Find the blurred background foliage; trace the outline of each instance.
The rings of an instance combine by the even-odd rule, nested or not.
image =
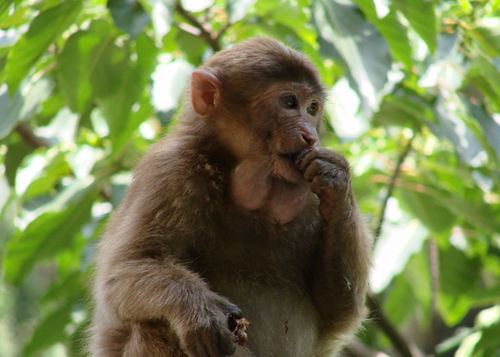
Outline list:
[[[0,0],[0,239],[2,279],[0,283],[0,356],[79,356],[90,309],[88,293],[96,241],[111,210],[118,205],[131,178],[131,170],[150,144],[170,130],[191,71],[215,51],[254,35],[269,35],[307,54],[319,69],[329,94],[322,143],[347,155],[353,166],[355,192],[362,210],[374,234],[374,268],[371,278],[370,319],[346,352],[354,356],[371,356],[378,352],[396,356],[500,356],[500,0],[460,0],[184,0]]]

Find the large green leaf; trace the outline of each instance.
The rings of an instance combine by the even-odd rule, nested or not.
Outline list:
[[[16,284],[20,284],[37,262],[53,256],[58,252],[71,245],[75,236],[90,217],[90,210],[96,198],[93,185],[80,192],[78,192],[73,200],[64,211],[43,213],[30,223],[26,229],[9,242],[6,256],[4,262],[5,277],[7,281]]]
[[[132,108],[141,100],[141,95],[149,79],[156,60],[157,49],[151,40],[143,35],[137,39],[137,47],[141,52],[138,56],[136,62],[132,62],[127,55],[127,50],[110,43],[104,48],[102,60],[96,65],[95,70],[91,75],[91,83],[98,104],[108,124],[110,131],[110,136],[113,142],[113,149],[115,153],[125,143],[124,136],[128,136],[146,117],[134,116]]]
[[[66,42],[58,61],[57,77],[62,93],[65,97],[70,108],[75,112],[81,112],[85,109],[92,97],[92,90],[90,79],[94,74],[99,62],[103,60],[104,50],[113,40],[111,33],[112,29],[108,22],[101,20],[97,20],[92,22],[88,30],[83,31],[79,31],[70,36]]]
[[[16,43],[9,53],[5,70],[5,77],[8,84],[10,94],[15,93],[21,81],[29,72],[33,66],[55,40],[73,23],[81,8],[81,0],[73,0],[63,2],[59,5],[48,9],[42,12],[32,21],[28,30]]]
[[[107,6],[110,11],[114,21],[117,27],[129,34],[132,38],[136,38],[143,30],[145,26],[150,22],[150,18],[139,1],[135,0],[108,0]]]
[[[400,126],[404,127],[417,128],[427,123],[436,121],[431,108],[423,101],[416,97],[406,95],[398,94],[394,95],[386,96],[378,112],[373,117],[373,121],[375,125],[390,126]]]
[[[447,211],[473,226],[477,229],[481,229],[491,233],[500,231],[500,222],[497,216],[491,207],[487,204],[478,200],[467,200],[462,197],[455,192],[451,192],[439,186],[440,182],[434,183],[429,182],[422,175],[416,179],[408,176],[401,177],[401,183],[402,187],[419,187],[419,193],[426,195],[428,200],[437,204],[436,209],[443,207]],[[439,214],[432,211],[427,215],[435,214],[439,216]],[[429,203],[429,208],[434,204]],[[424,196],[420,197],[425,200]],[[443,217],[445,220],[446,214]]]
[[[22,0],[3,0],[1,1],[0,2],[0,15],[4,13],[4,11],[8,9],[13,3],[18,3]]]
[[[477,56],[472,62],[469,70],[467,74],[467,79],[479,89],[483,95],[485,95],[491,102],[494,108],[498,111],[500,111],[500,70],[494,65],[490,59],[483,56]]]
[[[377,12],[376,6],[372,0],[354,0],[360,7],[369,21],[374,24],[378,31],[383,35],[389,46],[392,56],[397,60],[403,64],[406,70],[410,71],[413,65],[412,56],[412,49],[409,41],[407,28],[399,21],[396,10],[392,7],[385,9],[389,12],[380,16]]]
[[[315,0],[313,8],[313,15],[314,23],[321,37],[322,52],[333,58],[339,59],[347,65],[352,85],[360,95],[362,99],[363,109],[367,112],[373,111],[377,106],[387,80],[387,74],[391,65],[390,53],[386,42],[368,22],[360,15],[356,6],[346,4],[333,0]]]
[[[26,81],[21,84],[20,90],[16,91],[15,95],[11,96],[7,90],[6,86],[0,87],[0,119],[0,139],[6,136],[16,125],[19,121],[31,117],[35,112],[39,110],[41,103],[51,95],[51,82],[45,79],[41,79],[34,82]]]
[[[475,25],[470,32],[481,46],[485,53],[493,57],[497,57],[500,56],[500,20],[498,17],[490,18],[481,18]]]
[[[403,188],[399,188],[397,192],[398,199],[401,201],[403,207],[421,221],[426,227],[435,232],[441,232],[450,229],[456,220],[456,218],[448,209],[445,205],[443,205],[430,196],[414,190],[410,190]]]
[[[426,44],[432,53],[435,51],[437,43],[437,23],[434,8],[433,0],[394,0],[394,4],[405,16],[412,27],[419,35]]]
[[[439,283],[440,288],[438,298],[438,308],[446,323],[451,326],[460,321],[467,312],[470,306],[471,301],[467,296],[468,292],[474,290],[478,285],[480,281],[480,271],[481,263],[479,259],[468,257],[461,251],[451,246],[448,249],[439,251]]]
[[[253,5],[257,0],[228,0],[226,5],[226,9],[228,13],[230,23],[234,23],[244,18],[247,12],[249,7]]]
[[[71,312],[74,304],[72,301],[68,301],[61,305],[60,305],[44,318],[35,330],[31,340],[26,345],[22,355],[27,357],[36,355],[38,353],[56,343],[67,339],[67,335],[65,331],[65,327],[71,320]]]

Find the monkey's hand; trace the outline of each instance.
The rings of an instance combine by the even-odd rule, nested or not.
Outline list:
[[[231,355],[236,351],[236,346],[229,325],[232,320],[242,318],[242,312],[237,306],[231,303],[226,299],[215,294],[205,308],[204,312],[205,316],[198,316],[196,322],[187,327],[181,335],[181,344],[189,357],[222,357]]]
[[[303,174],[305,179],[311,184],[311,189],[320,199],[319,212],[325,220],[331,222],[342,218],[341,214],[350,213],[352,204],[351,197],[351,185],[349,164],[343,155],[328,149],[320,147],[314,147],[314,148],[306,150],[299,154],[296,160],[296,165]]]

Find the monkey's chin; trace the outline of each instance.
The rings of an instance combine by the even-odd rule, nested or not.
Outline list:
[[[293,157],[290,155],[283,155],[279,154],[273,159],[272,170],[272,175],[277,178],[293,184],[301,184],[305,183],[303,175],[298,169],[294,163]]]

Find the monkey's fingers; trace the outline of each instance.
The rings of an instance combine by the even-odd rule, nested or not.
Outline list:
[[[248,337],[246,331],[247,328],[250,323],[250,321],[249,321],[243,317],[242,318],[234,320],[231,327],[235,327],[232,329],[230,328],[232,332],[231,333],[234,342],[239,344],[239,345],[243,346],[246,344]]]

